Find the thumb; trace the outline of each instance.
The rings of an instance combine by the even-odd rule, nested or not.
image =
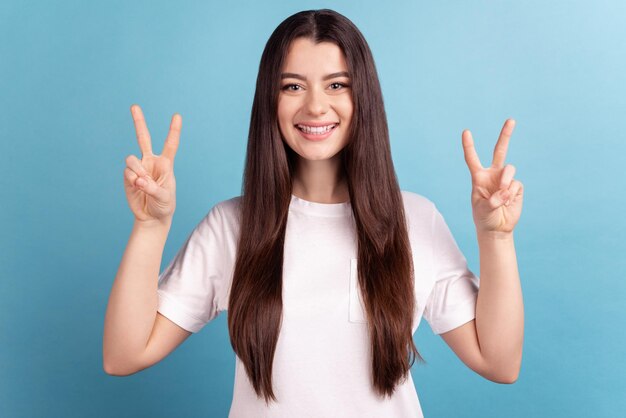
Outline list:
[[[167,202],[169,198],[169,195],[165,189],[160,186],[148,175],[140,177],[136,180],[136,184],[139,188],[141,190],[155,199],[160,202]]]
[[[495,209],[505,204],[509,201],[510,197],[510,192],[506,189],[502,189],[497,192],[492,194],[492,195],[489,199],[489,204],[492,209]]]

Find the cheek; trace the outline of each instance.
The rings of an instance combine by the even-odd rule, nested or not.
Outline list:
[[[281,126],[286,125],[284,126],[290,125],[294,115],[293,104],[288,100],[279,100],[277,110],[277,114],[279,122]]]
[[[351,121],[353,114],[354,110],[352,102],[348,102],[342,107],[341,112],[342,112],[341,117],[346,121]]]
[[[284,106],[279,103],[277,111],[277,114],[278,122],[281,132],[285,129],[286,125],[287,116],[285,111]]]
[[[345,119],[351,119],[354,109],[353,101],[351,96],[349,95],[345,95],[339,103],[337,103],[337,109],[341,112],[341,116]]]

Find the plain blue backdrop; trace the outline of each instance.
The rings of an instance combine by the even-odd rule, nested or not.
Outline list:
[[[626,410],[624,338],[626,286],[624,195],[626,80],[626,4],[622,1],[327,2],[311,1],[256,2],[42,1],[4,0],[0,6],[0,220],[0,417],[226,417],[231,403],[235,362],[223,313],[156,366],[128,377],[111,377],[102,370],[102,330],[109,293],[134,221],[123,191],[124,158],[139,151],[129,110],[132,103],[141,104],[151,131],[155,153],[160,153],[172,113],[183,115],[183,130],[176,161],[177,209],[163,257],[163,269],[198,222],[215,203],[240,194],[249,118],[260,55],[269,35],[284,18],[300,10],[329,7],[347,16],[362,30],[373,52],[382,85],[390,129],[393,158],[402,189],[422,194],[437,203],[473,271],[479,272],[477,246],[470,204],[470,179],[461,148],[461,130],[471,128],[483,163],[488,165],[502,123],[510,116],[518,120],[506,160],[517,167],[516,177],[525,184],[525,204],[515,235],[525,306],[525,345],[520,379],[513,385],[495,384],[470,371],[423,321],[414,338],[428,364],[413,366],[412,373],[426,417],[623,417]]]

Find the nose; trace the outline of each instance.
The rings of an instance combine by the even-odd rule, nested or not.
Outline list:
[[[307,113],[314,115],[322,115],[327,112],[329,107],[329,103],[325,93],[316,88],[313,88],[308,91],[305,105]]]

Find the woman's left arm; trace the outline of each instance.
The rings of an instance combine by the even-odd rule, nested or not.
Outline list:
[[[523,184],[514,178],[515,166],[504,164],[510,138],[515,124],[514,120],[510,119],[505,122],[494,150],[493,162],[489,168],[483,168],[474,147],[471,133],[466,129],[462,135],[465,160],[472,176],[472,207],[480,254],[480,284],[477,299],[475,319],[462,326],[440,335],[466,365],[488,379],[501,383],[514,383],[517,379],[521,365],[524,327],[523,300],[514,244],[513,230],[520,217],[523,199]]]

